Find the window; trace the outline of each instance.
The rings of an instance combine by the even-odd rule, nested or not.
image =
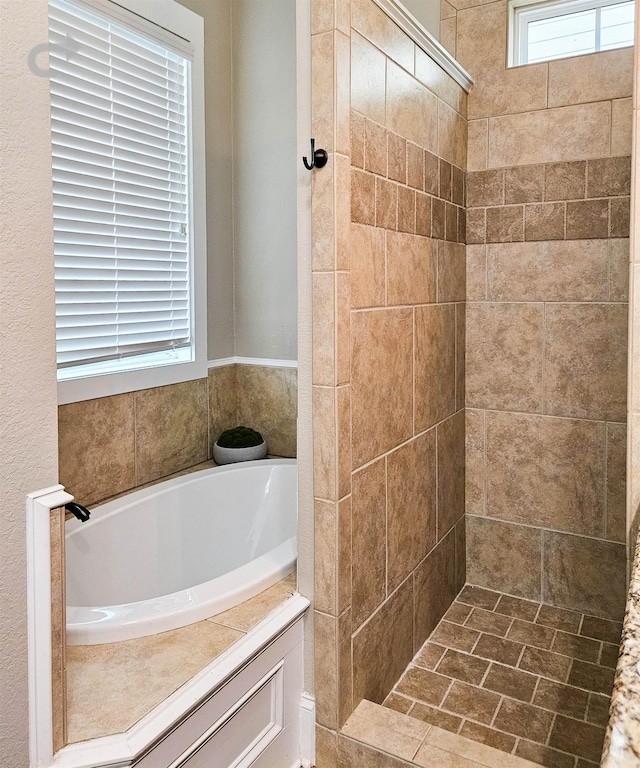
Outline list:
[[[571,0],[564,2],[527,3],[514,0],[510,5],[511,24],[510,66],[514,66],[608,50],[633,45],[635,4],[633,0]]]
[[[156,13],[164,11],[162,27],[107,0],[50,0],[50,57],[57,363],[61,403],[189,379],[207,374],[201,303],[205,252],[202,222],[204,192],[198,205],[195,187],[203,184],[202,130],[194,124],[202,119],[202,95],[196,96],[195,84],[202,85],[202,75],[196,76],[196,47],[185,36],[182,21],[196,16],[168,0],[154,3]],[[174,14],[182,35],[166,31]]]

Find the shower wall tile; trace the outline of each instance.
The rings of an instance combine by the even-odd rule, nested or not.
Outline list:
[[[426,592],[433,588],[426,564],[433,563],[438,578],[446,585],[437,614],[447,609],[456,587],[464,582],[465,549],[462,519],[464,474],[463,442],[465,298],[466,93],[436,65],[418,54],[414,45],[372,0],[353,2],[349,69],[339,51],[338,5],[318,8],[315,28],[321,37],[333,22],[333,54],[327,41],[319,41],[313,53],[323,58],[317,71],[332,72],[335,94],[333,105],[326,101],[325,112],[344,109],[337,85],[341,70],[350,84],[351,147],[339,145],[341,115],[333,114],[337,152],[331,172],[314,176],[314,227],[322,227],[313,262],[316,286],[314,328],[316,356],[314,398],[315,493],[320,512],[332,510],[318,522],[317,558],[333,544],[334,551],[316,568],[323,616],[338,621],[331,630],[316,636],[316,653],[328,655],[336,677],[328,682],[334,701],[321,725],[331,729],[340,725],[362,696],[383,697],[414,652],[413,624],[424,597],[413,598],[414,577],[422,566]],[[438,492],[436,441],[439,422],[455,415],[440,428],[442,490]],[[439,496],[443,509],[439,545],[436,511]],[[345,212],[350,220],[348,228],[340,223]],[[350,180],[341,167],[350,162]]]
[[[632,98],[625,98],[612,101],[611,156],[626,155],[630,155],[632,150]]]
[[[329,270],[335,268],[336,255],[335,250],[336,242],[334,220],[335,209],[334,200],[334,156],[331,156],[322,174],[315,174],[313,180],[312,209],[312,227],[314,234],[312,241],[312,267],[314,271]]]
[[[351,21],[352,27],[369,40],[392,60],[409,72],[413,73],[415,45],[379,7],[371,4],[370,0],[352,0],[352,6]]]
[[[433,241],[429,238],[398,232],[387,232],[386,244],[387,305],[425,304],[436,300],[437,258]]]
[[[543,398],[543,367],[544,305],[535,303],[528,304],[514,303],[469,303],[466,312],[466,374],[467,407],[474,407],[535,412],[542,410]]]
[[[533,600],[541,600],[541,578],[540,567],[542,548],[542,533],[540,529],[469,515],[467,519],[466,535],[467,547],[467,579],[470,583]]]
[[[415,430],[420,431],[428,428],[455,412],[455,368],[456,364],[455,347],[455,309],[452,304],[442,305],[420,306],[415,308],[415,372],[414,376]]]
[[[135,429],[134,394],[130,393],[59,406],[59,480],[80,504],[89,505],[136,486],[135,459]]]
[[[355,468],[391,449],[411,436],[413,428],[412,417],[413,353],[413,318],[411,309],[387,309],[352,313],[352,418],[353,464]]]
[[[350,149],[350,69],[351,43],[348,30],[345,35],[342,31],[335,31],[334,36],[335,76],[334,86],[335,92],[335,139],[334,146],[336,152],[348,156]],[[315,81],[311,87],[315,88]]]
[[[444,70],[416,45],[415,58],[415,77],[437,96],[443,102],[460,114],[463,118],[467,118],[467,95]]]
[[[352,616],[354,629],[358,628],[375,610],[386,598],[386,473],[385,459],[380,459],[354,473],[352,479]]]
[[[626,371],[630,165],[632,48],[508,69],[506,64],[507,2],[458,1],[444,5],[442,28],[454,33],[457,58],[476,80],[468,98],[466,306],[466,491],[468,579],[475,583],[539,597],[544,578],[553,582],[559,605],[580,610],[592,590],[592,611],[612,613],[596,582],[581,590],[579,574],[589,558],[596,563],[600,550],[607,561],[624,548]],[[508,536],[528,553],[530,584],[521,584],[513,563],[519,559],[494,543]],[[562,564],[556,564],[545,543],[545,562],[541,562],[542,541],[562,541]],[[568,568],[568,585],[562,593],[561,567]]]
[[[442,101],[438,101],[438,155],[460,168],[466,168],[467,162],[467,120],[454,109]]]
[[[609,240],[610,251],[609,254],[609,273],[610,287],[609,300],[627,303],[629,299],[629,273],[630,247],[628,238],[612,239]]]
[[[607,510],[606,519],[606,538],[623,543],[626,541],[626,466],[627,444],[627,430],[625,424],[608,423],[607,428],[607,466],[606,499]]]
[[[392,62],[387,61],[386,99],[386,124],[388,128],[433,153],[438,153],[438,100],[436,96],[402,69]]]
[[[314,668],[316,711],[316,722],[326,728],[336,730],[338,726],[338,676],[339,672],[338,655],[338,618],[314,610],[314,646],[317,650],[314,654]]]
[[[547,528],[553,528],[593,536],[604,536],[606,461],[606,431],[604,423],[524,414],[489,412],[486,416],[486,477],[487,499],[486,514],[490,517]]]
[[[335,83],[334,60],[335,53],[333,30],[325,33],[312,36],[311,44],[312,62],[312,81],[311,98],[312,118],[314,129],[314,136],[318,146],[324,147],[329,154],[335,150],[334,119],[334,89]]]
[[[493,168],[604,157],[609,156],[611,136],[611,102],[595,102],[591,104],[577,105],[517,114],[507,114],[489,119],[488,167]]]
[[[552,107],[591,102],[604,101],[628,96],[631,92],[633,80],[633,47],[604,51],[597,55],[593,54],[549,61],[548,106]]]
[[[430,430],[392,452],[387,458],[387,561],[388,565],[387,592],[392,593],[417,566],[437,542],[436,516],[436,430]]]
[[[456,531],[451,530],[438,544],[420,564],[414,573],[414,623],[415,631],[413,652],[417,652],[452,603],[457,593],[459,580],[456,570]]]
[[[268,444],[269,453],[276,456],[295,457],[297,440],[297,369],[251,365],[237,365],[237,408],[236,419],[238,423],[252,427],[261,433]]]
[[[466,271],[465,256],[465,244],[442,241],[438,243],[438,292],[438,302],[465,302]]]
[[[354,32],[351,36],[351,107],[372,120],[384,125],[386,124],[385,103],[386,58],[383,54],[360,35]]]
[[[312,276],[312,310],[313,314],[312,319],[314,331],[313,340],[313,366],[312,379],[314,384],[328,386],[335,383],[335,335],[336,331],[335,286],[335,272],[315,272]]]
[[[465,510],[467,514],[485,515],[485,485],[486,481],[485,462],[485,411],[480,410],[466,409],[465,414],[465,441],[466,445],[465,462]]]
[[[481,301],[487,299],[487,246],[483,244],[466,245],[466,301]]]
[[[568,416],[624,422],[626,416],[627,318],[627,306],[618,304],[556,304],[547,306],[545,341],[545,403],[547,413]]]
[[[613,620],[621,620],[624,613],[626,594],[626,550],[625,545],[550,531],[544,531],[543,536],[543,601],[561,607],[569,608]]]
[[[336,392],[334,388],[314,386],[312,391],[313,425],[314,436],[313,443],[314,483],[314,494],[317,499],[337,500],[336,413]]]
[[[610,263],[610,241],[600,240],[563,241],[553,240],[533,243],[515,243],[491,244],[486,246],[487,296],[491,301],[516,301],[520,302],[559,301],[585,302],[590,301],[607,301],[609,297]],[[472,250],[471,257],[476,256]]]
[[[380,704],[389,692],[414,654],[413,627],[413,581],[410,577],[392,594],[380,608],[353,636],[353,701],[358,702],[363,698]]]
[[[547,63],[537,64],[510,69],[506,68],[507,3],[492,2],[486,5],[461,9],[457,14],[456,58],[465,69],[473,75],[475,82],[469,98],[468,111],[469,119],[505,114],[526,113],[532,110],[543,109],[547,106]]]
[[[136,484],[140,485],[202,462],[208,458],[208,414],[207,379],[199,379],[169,386],[135,392],[136,426],[135,444],[136,458]]]
[[[440,423],[437,428],[437,487],[438,509],[437,534],[438,541],[444,537],[465,513],[465,410],[460,410],[455,415]]]
[[[315,562],[314,585],[314,602],[316,610],[331,615],[335,615],[337,602],[336,593],[338,584],[336,543],[338,535],[338,505],[334,502],[316,500],[314,506],[314,542]]]
[[[467,168],[468,172],[485,170],[487,167],[488,143],[488,119],[482,119],[468,120],[468,147]]]
[[[208,372],[209,439],[209,456],[212,455],[213,444],[224,430],[232,428],[238,425],[236,418],[237,406],[237,381],[236,376],[237,366],[232,365],[210,368]]]

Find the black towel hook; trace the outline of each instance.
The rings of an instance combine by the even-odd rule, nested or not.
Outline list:
[[[303,156],[303,162],[306,169],[311,170],[314,168],[323,168],[326,164],[328,160],[328,155],[325,149],[319,149],[315,150],[315,139],[312,137],[310,141],[311,145],[311,163],[309,163],[306,156]]]

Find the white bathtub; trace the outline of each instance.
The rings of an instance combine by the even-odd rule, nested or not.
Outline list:
[[[74,519],[66,522],[67,642],[71,645],[107,643],[155,634],[196,622],[230,608],[264,590],[291,572],[296,560],[297,478],[295,459],[269,459],[210,468],[137,491],[93,509],[90,521],[83,523]]]

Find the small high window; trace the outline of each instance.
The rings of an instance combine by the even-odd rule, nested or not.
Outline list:
[[[510,28],[511,36],[509,56],[509,66],[515,66],[614,49],[634,45],[635,0],[568,0],[564,2],[554,2],[532,3],[520,0],[513,0],[510,4]]]
[[[78,380],[95,380],[107,386],[105,394],[139,388],[135,381],[127,381],[127,373],[145,372],[146,387],[171,382],[149,374],[151,370],[185,366],[178,379],[195,377],[188,367],[196,362],[196,265],[203,242],[196,243],[193,170],[203,159],[197,156],[192,123],[192,97],[194,46],[183,38],[108,1],[50,0],[50,55],[56,309],[58,379],[62,386]],[[84,387],[88,394],[61,398],[69,400],[100,396],[100,384]],[[165,10],[173,5],[163,1]]]

